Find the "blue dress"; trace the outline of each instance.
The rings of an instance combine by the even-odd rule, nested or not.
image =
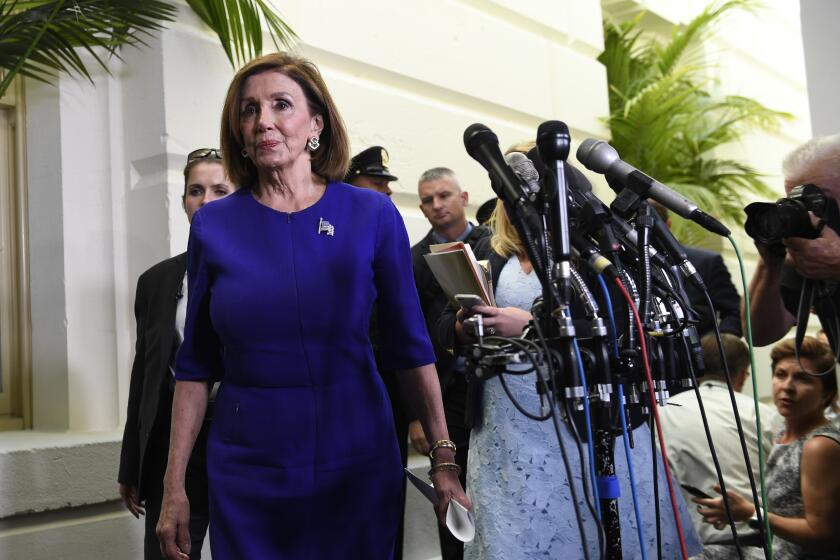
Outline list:
[[[551,421],[538,422],[527,418],[517,410],[505,392],[497,376],[484,382],[482,397],[482,422],[471,431],[467,478],[467,490],[473,504],[476,523],[476,538],[465,546],[464,560],[488,560],[579,559],[584,558],[576,514],[555,430]],[[648,558],[656,558],[656,525],[652,470],[653,454],[650,447],[650,432],[645,424],[634,431],[635,448],[631,451],[646,543],[639,544],[626,458],[621,439],[616,441],[614,456],[616,471],[620,486],[619,508],[623,559],[640,559],[643,545]],[[513,255],[501,270],[496,289],[496,302],[499,307],[510,306],[530,310],[534,299],[543,292],[535,273],[524,274],[517,258]],[[581,464],[575,440],[566,423],[561,421],[561,436],[568,455],[578,499],[577,509],[584,519],[590,558],[599,558],[596,525],[583,500],[582,474],[587,468],[587,463]],[[680,552],[661,459],[657,453],[663,559],[680,559]],[[540,401],[536,391],[536,375],[531,373],[524,375],[504,375],[507,387],[520,404],[533,413],[540,413]],[[677,493],[689,555],[700,553],[701,547],[682,497]]]
[[[210,494],[210,540],[214,559],[269,558],[392,558],[404,480],[388,396],[377,372],[368,335],[371,313],[376,301],[383,363],[395,371],[435,362],[414,285],[407,233],[398,211],[385,195],[339,183],[329,183],[321,199],[306,209],[294,213],[279,212],[259,203],[247,188],[201,209],[192,220],[188,253],[189,298],[184,340],[177,357],[177,380],[222,379],[215,406],[207,453]]]

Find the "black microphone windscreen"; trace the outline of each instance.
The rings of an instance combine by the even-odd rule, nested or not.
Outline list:
[[[543,161],[554,161],[567,159],[570,147],[570,133],[567,125],[561,121],[552,120],[541,123],[538,128],[536,142]]]
[[[479,159],[478,148],[484,144],[491,143],[498,145],[499,141],[495,133],[486,126],[480,123],[476,123],[469,126],[464,132],[463,138],[465,147],[469,155],[475,159]]]

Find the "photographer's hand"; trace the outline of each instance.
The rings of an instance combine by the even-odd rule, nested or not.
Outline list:
[[[756,247],[761,257],[758,261],[749,288],[753,343],[757,346],[763,346],[774,343],[783,337],[795,323],[795,319],[791,313],[787,311],[781,296],[781,280],[784,261],[784,251],[779,251],[778,246],[770,246],[756,242]],[[745,320],[742,316],[743,332],[747,332]],[[742,315],[746,314],[743,305],[746,300],[742,300]]]
[[[825,280],[840,280],[840,237],[831,227],[823,227],[819,237],[815,239],[793,238],[784,238],[784,244],[797,272],[805,278]]]
[[[771,268],[780,269],[784,262],[786,257],[786,251],[785,246],[781,243],[767,244],[756,241],[754,244],[761,258],[766,266]]]

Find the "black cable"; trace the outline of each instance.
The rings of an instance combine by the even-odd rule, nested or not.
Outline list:
[[[714,331],[719,350],[726,382],[737,428],[738,436],[744,458],[748,478],[752,494],[755,511],[759,526],[765,558],[770,559],[770,552],[768,548],[762,512],[748,450],[746,443],[742,424],[735,397],[728,363],[727,363],[720,333],[717,323],[713,320]],[[707,290],[702,290],[712,317],[716,317],[716,312],[710,296]]]
[[[653,472],[653,485],[654,495],[656,536],[657,556],[658,560],[662,560],[661,524],[660,519],[660,507],[658,481],[658,465],[656,445],[656,432],[654,414],[649,414],[649,430],[651,437],[651,445]]]
[[[686,362],[688,366],[689,374],[692,381],[696,399],[698,403],[702,421],[719,484],[721,489],[722,494],[729,524],[738,553],[740,559],[743,560],[743,552],[739,542],[738,535],[726,490],[724,479],[713,441],[702,398],[700,394],[699,387],[693,365],[690,358],[691,351],[685,338],[681,336],[683,343],[684,349],[689,358]]]
[[[508,398],[517,410],[526,417],[532,420],[541,422],[550,419],[552,411],[544,415],[535,415],[526,410],[525,407],[518,402],[511,392],[504,379],[504,374],[519,376],[528,374],[535,371],[539,377],[539,367],[534,356],[529,350],[525,342],[532,344],[537,347],[537,351],[541,352],[539,346],[532,342],[524,339],[518,339],[503,337],[485,337],[484,340],[491,341],[500,341],[512,344],[517,347],[527,355],[532,365],[531,369],[513,372],[506,369],[499,374],[500,383]]]
[[[547,384],[539,369],[535,368],[538,380],[546,394],[549,401],[550,409],[548,416],[552,419],[561,453],[562,459],[566,473],[576,517],[585,560],[590,560],[584,526],[583,517],[580,512],[576,489],[574,485],[572,470],[570,465],[566,448],[562,438],[556,412],[555,402]],[[534,364],[534,361],[526,347],[529,343],[539,351],[544,352],[546,351],[535,342],[525,339],[511,339],[504,337],[485,337],[482,340],[507,342],[524,349]],[[553,378],[553,368],[550,357],[547,353],[549,369]],[[528,412],[521,410],[515,400],[511,399],[519,411],[528,416]],[[506,387],[505,392],[512,398]],[[601,542],[599,534],[599,544]]]
[[[594,505],[589,501],[590,491],[587,484],[587,470],[585,466],[588,462],[584,454],[582,440],[578,429],[573,419],[573,414],[570,408],[570,404],[568,400],[564,400],[564,406],[567,419],[567,424],[575,442],[577,448],[581,470],[581,476],[584,492],[587,497],[587,504],[594,518],[598,524],[599,534],[599,543],[601,546],[601,558],[605,558],[605,545],[606,535],[601,521],[595,510]],[[596,480],[591,483],[596,484]]]
[[[582,538],[582,545],[586,556],[588,559],[588,549],[574,487],[574,482],[563,442],[558,419],[555,413],[552,418],[555,431],[563,453],[563,459],[567,469],[567,477],[572,494],[572,498],[575,502],[575,509]],[[605,533],[600,519],[596,512],[591,496],[586,483],[585,462],[581,460],[581,474],[583,485],[585,502],[596,524],[599,544],[599,556],[601,560],[605,560]],[[549,348],[538,321],[534,320],[534,324],[537,335],[547,356],[553,356],[553,351]],[[556,379],[553,359],[548,359],[550,379]],[[552,410],[556,410],[557,402],[549,391],[547,392]],[[573,425],[572,416],[568,416],[567,422]],[[547,390],[547,383],[540,377],[545,389]],[[581,446],[579,437],[575,441]]]
[[[674,298],[674,299],[667,297],[662,299],[672,316],[676,318],[677,316],[675,304],[679,305],[681,309],[685,309],[680,301]],[[672,336],[682,335],[683,331],[690,326],[687,315],[684,312],[682,319],[679,319],[679,328],[675,329]]]

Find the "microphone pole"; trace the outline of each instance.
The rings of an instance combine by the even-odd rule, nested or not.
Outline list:
[[[569,130],[566,124],[560,121],[546,121],[538,127],[536,142],[540,157],[546,168],[544,179],[545,198],[549,203],[551,236],[560,301],[551,323],[555,325],[559,349],[566,363],[575,364],[575,329],[569,309],[572,291],[572,282],[568,200],[569,191],[566,179],[565,167],[571,144]],[[610,390],[593,391],[593,400],[597,401],[591,418],[594,428],[592,439],[597,480],[591,481],[599,490],[601,521],[605,535],[605,556],[612,560],[621,560],[622,554],[619,508],[619,485],[615,474],[614,451],[615,436],[612,430],[611,413],[611,380],[605,328],[597,315],[593,318],[590,342],[593,351],[584,350],[591,358],[587,380],[592,388],[609,386]],[[584,393],[583,387],[570,387],[574,381],[559,384],[566,387],[567,397],[579,396],[589,401],[590,396]],[[586,406],[582,414],[587,414],[591,408]]]
[[[567,307],[571,297],[571,289],[569,221],[567,201],[568,191],[566,182],[565,165],[570,149],[570,137],[567,125],[560,121],[546,121],[539,126],[537,133],[537,146],[540,156],[546,166],[545,183],[545,198],[549,202],[551,238],[561,301],[556,302],[558,306]]]

